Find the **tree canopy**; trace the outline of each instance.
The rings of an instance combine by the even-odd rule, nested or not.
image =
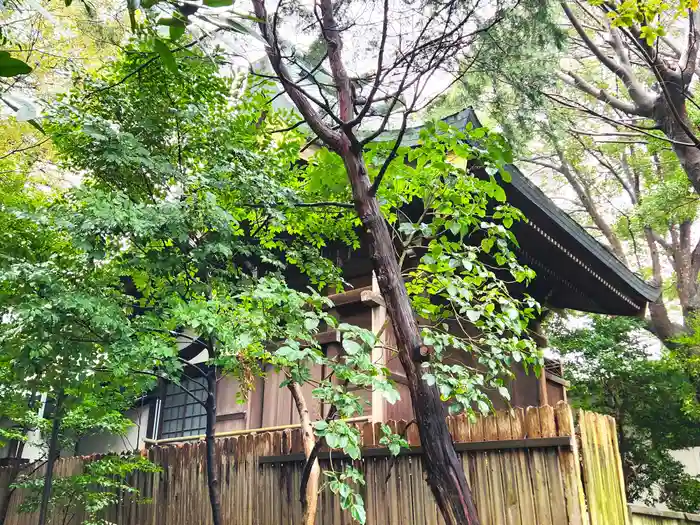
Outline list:
[[[321,445],[344,449],[353,459],[360,453],[359,436],[343,420],[363,412],[360,389],[378,392],[391,402],[399,396],[388,370],[372,362],[372,351],[386,343],[382,334],[335,322],[326,294],[348,288],[334,252],[363,249],[368,254],[391,320],[395,344],[384,349],[397,355],[406,374],[419,428],[426,444],[430,484],[446,522],[478,523],[466,480],[454,454],[442,411],[488,413],[494,393],[508,397],[507,382],[514,362],[536,369],[543,359],[528,331],[547,309],[526,295],[512,293],[514,283],[528,284],[536,275],[519,260],[512,224],[528,219],[509,204],[497,179],[510,182],[505,165],[514,161],[529,167],[529,174],[629,267],[664,290],[643,325],[669,347],[650,357],[636,322],[594,317],[590,329],[554,326],[557,347],[578,365],[572,371],[577,403],[618,417],[629,493],[635,497],[658,498],[681,510],[697,508],[697,485],[670,458],[667,450],[699,443],[693,427],[699,387],[696,338],[700,252],[696,226],[700,172],[694,92],[698,45],[695,4],[646,2],[496,2],[480,13],[480,2],[329,2],[234,6],[229,2],[130,2],[43,4],[16,2],[3,6],[0,61],[3,113],[0,166],[0,416],[13,424],[0,428],[0,438],[21,439],[29,429],[42,429],[47,463],[86,434],[106,430],[123,433],[130,423],[121,414],[160,382],[199,381],[206,392],[208,477],[214,524],[220,523],[213,439],[217,407],[216,382],[224,373],[240,379],[240,400],[269,369],[283,373],[303,425],[307,463],[302,488],[307,523],[312,524],[319,484],[317,456]],[[359,470],[331,474],[328,482],[358,522],[365,522]],[[503,133],[481,129],[456,130],[433,118],[476,103]],[[72,481],[54,479],[56,501],[129,466],[115,466]],[[343,333],[343,356],[328,356],[314,337],[330,326]],[[24,481],[44,515],[49,508],[50,475],[41,483]],[[184,343],[206,351],[205,366],[194,366],[178,354]],[[326,419],[311,421],[307,406],[316,401],[333,407]],[[451,362],[453,352],[471,355],[476,368]],[[385,440],[395,454],[406,441],[388,431]],[[425,124],[411,146],[402,141],[417,121]],[[334,375],[315,382],[310,370],[321,364]],[[674,430],[660,435],[660,417]],[[313,384],[311,399],[304,398],[302,386]]]

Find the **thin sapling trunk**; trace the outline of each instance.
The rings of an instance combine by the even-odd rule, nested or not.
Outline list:
[[[64,391],[60,390],[57,395],[51,433],[49,443],[47,461],[39,512],[38,525],[46,525],[51,494],[54,466],[58,455],[59,437],[61,422],[61,412],[64,399]]]
[[[206,412],[206,464],[208,491],[213,521],[213,525],[222,525],[223,521],[221,511],[221,502],[220,485],[217,473],[218,464],[216,454],[215,431],[216,415],[217,411],[216,404],[216,371],[214,367],[211,367],[206,374],[207,396],[205,404]]]
[[[302,499],[303,505],[303,525],[314,525],[317,510],[320,474],[320,468],[317,460],[314,454],[318,452],[314,435],[314,431],[309,411],[303,393],[299,384],[292,381],[287,385],[292,394],[297,411],[300,417],[304,453],[307,460],[307,466],[311,465],[306,478],[306,483]]]

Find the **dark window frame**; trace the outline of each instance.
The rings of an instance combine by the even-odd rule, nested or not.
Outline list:
[[[155,439],[177,438],[201,435],[205,434],[206,428],[206,411],[203,405],[207,398],[206,385],[206,379],[202,376],[202,372],[206,372],[210,368],[202,363],[195,366],[187,366],[181,379],[182,384],[201,401],[201,404],[175,382],[162,380],[159,386],[159,393],[152,402],[151,409],[153,417],[149,424],[149,434]],[[174,398],[175,404],[167,403]]]

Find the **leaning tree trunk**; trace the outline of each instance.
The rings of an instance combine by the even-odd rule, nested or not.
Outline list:
[[[307,462],[311,461],[309,468],[308,476],[302,480],[302,489],[304,492],[302,496],[303,510],[303,525],[314,525],[317,511],[320,473],[320,468],[317,459],[313,456],[316,451],[316,441],[314,437],[313,427],[310,415],[302,390],[298,383],[290,382],[288,386],[292,394],[300,419],[304,452]]]
[[[381,294],[384,299],[396,338],[399,359],[405,371],[423,449],[423,462],[427,475],[427,480],[447,525],[476,525],[480,523],[471,493],[460,461],[454,448],[446,421],[446,413],[437,388],[422,381],[420,364],[424,359],[422,341],[414,313],[394,250],[392,239],[376,198],[371,191],[371,184],[362,153],[348,148],[341,154],[352,187],[354,204],[364,229],[364,237],[367,244]]]
[[[210,505],[212,513],[213,525],[222,525],[223,521],[221,511],[221,506],[220,483],[217,475],[218,465],[216,454],[215,432],[216,410],[216,371],[213,366],[206,374],[207,392],[206,407],[206,434],[205,438],[206,446],[206,462],[207,480]]]
[[[395,334],[399,358],[406,375],[424,452],[423,459],[428,481],[442,515],[447,525],[478,525],[479,521],[471,493],[461,464],[454,448],[447,424],[445,410],[436,387],[427,385],[422,379],[420,370],[422,340],[402,276],[388,227],[373,192],[360,145],[351,141],[345,131],[331,129],[323,121],[303,92],[296,86],[284,67],[273,24],[269,24],[264,0],[252,0],[261,33],[267,43],[266,51],[271,64],[286,91],[313,131],[319,135],[325,144],[342,158],[352,189],[355,208],[364,228],[364,243],[368,248],[378,282]],[[342,42],[333,13],[332,0],[320,0],[315,4],[320,6],[323,31],[335,86],[338,96],[339,118],[348,123],[354,119],[352,87],[341,57]]]

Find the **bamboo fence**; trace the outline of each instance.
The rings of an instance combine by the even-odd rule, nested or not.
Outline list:
[[[660,510],[637,505],[629,505],[632,525],[695,525],[700,524],[700,514],[694,514]]]
[[[555,407],[545,406],[499,412],[471,423],[463,416],[448,417],[448,422],[483,525],[630,525],[620,474],[614,423],[608,417],[587,413],[579,414],[582,449],[578,446],[571,407],[561,402]],[[299,495],[303,458],[300,429],[282,430],[217,439],[218,471],[221,487],[224,523],[234,525],[289,525],[301,523],[302,511]],[[350,462],[365,472],[366,485],[360,489],[365,502],[368,525],[438,525],[443,523],[425,479],[417,427],[404,421],[388,422],[394,431],[405,435],[411,447],[394,459],[380,443],[380,423],[356,424],[362,435],[363,458],[354,462],[336,451],[321,451],[321,468],[338,470]],[[151,460],[162,467],[162,472],[155,474],[136,474],[130,481],[151,502],[138,504],[127,496],[104,517],[118,525],[207,525],[211,523],[205,469],[204,443],[198,442],[171,446],[154,446],[145,452]],[[326,488],[320,492],[317,525],[343,525],[353,523],[349,513],[341,510],[337,497]],[[7,525],[30,525],[36,523],[36,515],[17,513],[23,494],[16,490],[10,504]],[[57,462],[56,473],[61,476],[77,473],[91,457],[62,458]],[[81,515],[70,516],[55,508],[51,518],[52,525],[75,525],[81,522]]]

